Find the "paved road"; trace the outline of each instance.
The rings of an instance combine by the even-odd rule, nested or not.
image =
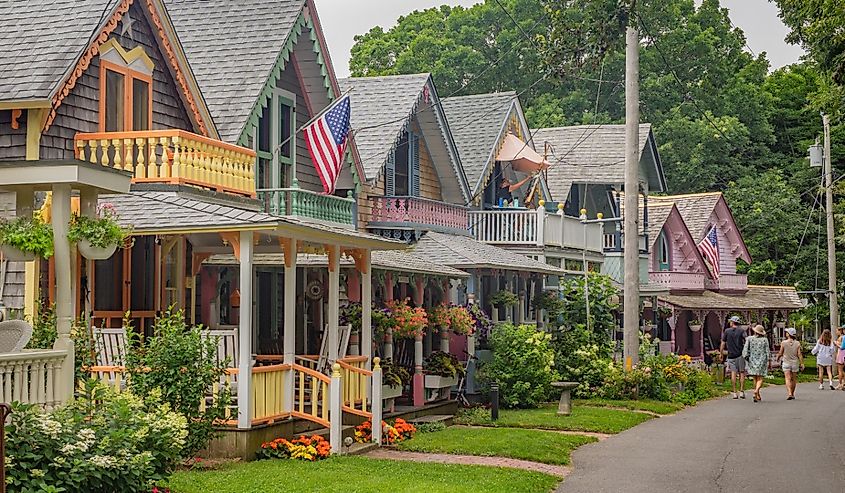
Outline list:
[[[845,391],[820,391],[817,384],[800,384],[794,401],[785,401],[785,387],[778,386],[762,389],[762,403],[753,403],[750,394],[746,400],[721,399],[706,402],[672,416],[656,419],[603,441],[579,448],[573,455],[574,472],[562,484],[557,493],[716,492],[845,492]]]

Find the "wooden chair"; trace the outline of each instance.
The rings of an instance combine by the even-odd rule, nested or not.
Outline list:
[[[238,368],[239,349],[238,334],[238,327],[223,328],[203,330],[202,335],[205,339],[212,338],[217,338],[216,362],[220,363],[225,361],[229,369],[234,369]],[[222,375],[220,381],[220,387],[221,389],[227,385],[227,379],[233,402],[236,402],[238,385],[238,375],[236,372],[230,375]]]
[[[330,360],[329,356],[328,333],[328,326],[326,326],[323,332],[319,357],[316,368],[319,372],[329,374],[334,361]],[[351,324],[339,326],[338,343],[338,357],[343,358],[347,353],[350,338],[352,330]]]
[[[109,385],[113,385],[117,382],[121,382],[119,386],[124,385],[121,381],[125,366],[126,346],[126,333],[124,328],[100,328],[94,327],[92,331],[95,356],[95,365],[90,372],[92,377]]]

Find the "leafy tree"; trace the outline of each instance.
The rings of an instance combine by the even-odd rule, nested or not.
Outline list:
[[[821,67],[832,74],[834,80],[839,84],[845,84],[845,18],[845,3],[834,0],[769,0],[775,2],[780,9],[780,14],[783,21],[791,30],[786,39],[789,42],[803,46],[809,53],[811,57],[819,63]]]

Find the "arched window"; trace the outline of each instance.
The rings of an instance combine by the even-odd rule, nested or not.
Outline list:
[[[665,231],[661,231],[658,241],[658,271],[669,271],[671,267],[671,263],[669,242],[666,236]]]

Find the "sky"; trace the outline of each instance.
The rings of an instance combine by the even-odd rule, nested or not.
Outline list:
[[[398,17],[412,11],[437,6],[444,4],[470,6],[479,2],[477,0],[315,0],[335,69],[339,77],[349,76],[348,64],[350,50],[354,43],[354,35],[366,33],[371,28],[378,25],[388,29],[395,24]],[[773,69],[797,62],[803,51],[798,47],[783,42],[787,29],[777,16],[777,7],[767,0],[722,0],[722,5],[729,8],[733,24],[745,31],[749,47],[755,54],[765,51]]]

